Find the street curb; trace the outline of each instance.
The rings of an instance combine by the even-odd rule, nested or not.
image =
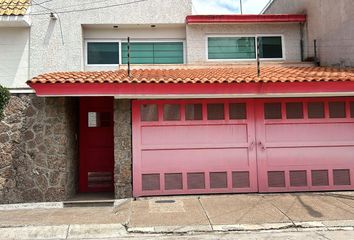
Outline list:
[[[127,235],[127,232],[125,228],[122,224],[87,224],[83,225],[67,225],[45,226],[28,226],[10,227],[6,227],[0,228],[0,239],[18,239],[22,240],[27,239],[69,239],[92,238],[116,238]]]
[[[206,225],[184,226],[167,226],[145,227],[128,227],[127,229],[128,233],[160,234],[162,233],[169,234],[177,233],[179,234],[183,233],[186,234],[190,233],[215,232],[253,232],[276,231],[319,231],[335,231],[333,230],[354,231],[354,220],[345,220],[343,221],[334,221],[312,222],[277,223],[255,224],[246,224],[224,225],[212,225],[214,226]]]
[[[11,204],[4,204],[0,205],[0,211],[18,210],[35,209],[56,209],[63,208],[63,202],[41,202],[39,203],[29,203]]]
[[[64,202],[40,202],[36,203],[28,203],[8,204],[0,204],[0,211],[20,210],[42,209],[57,209],[64,208]],[[131,200],[131,198],[127,198],[123,199],[115,199],[113,205],[113,207],[118,207],[126,202]],[[86,202],[90,202],[92,201],[88,201]]]
[[[17,239],[21,240],[28,239],[66,239],[95,238],[118,238],[124,236],[128,236],[132,234],[187,234],[200,233],[223,232],[278,232],[301,231],[333,231],[337,230],[346,231],[354,231],[354,220],[345,220],[343,221],[302,222],[286,223],[250,224],[222,225],[213,225],[171,226],[139,227],[127,227],[121,224],[82,224],[64,225],[42,226],[18,226],[0,227],[0,239]]]

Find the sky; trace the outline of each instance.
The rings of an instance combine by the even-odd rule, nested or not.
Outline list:
[[[240,13],[240,0],[193,0],[193,13],[196,14],[235,14]],[[243,14],[259,14],[261,11],[270,0],[242,0],[243,10]]]

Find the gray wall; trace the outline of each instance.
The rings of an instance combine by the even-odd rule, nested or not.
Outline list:
[[[12,96],[5,110],[5,117],[0,123],[0,203],[34,202],[47,201],[59,201],[67,199],[75,193],[78,186],[78,145],[76,135],[78,121],[77,110],[78,105],[76,99],[70,98],[40,98],[33,95],[23,94]]]
[[[285,61],[290,62],[297,62],[301,61],[300,48],[300,26],[297,24],[212,24],[207,25],[187,25],[187,55],[188,63],[207,63],[207,57],[206,40],[208,35],[240,35],[269,34],[276,34],[283,35],[285,48]]]
[[[305,51],[305,57],[314,57],[314,48],[313,40],[317,38],[319,57],[322,65],[337,66],[354,66],[354,1],[352,0],[275,0],[265,12],[265,14],[295,14],[299,13],[303,14],[307,14],[308,20],[304,27]]]
[[[32,13],[32,22],[30,42],[30,77],[46,72],[65,71],[79,71],[84,69],[83,58],[83,25],[98,24],[114,25],[125,24],[184,24],[186,15],[191,14],[192,9],[191,4],[191,0],[151,0],[102,9],[67,13],[59,13],[68,10],[72,10],[90,8],[106,5],[109,3],[91,3],[87,0],[70,0],[66,1],[52,1],[45,4],[45,6],[51,9],[55,9],[59,14],[59,20],[51,20],[49,16],[50,11],[42,8],[38,5],[33,5],[31,9]],[[122,3],[127,3],[132,2],[131,0],[116,1]],[[41,12],[48,12],[44,15],[34,15]],[[65,8],[70,5],[79,5],[75,7]],[[60,24],[63,31],[61,33]]]
[[[131,108],[131,100],[115,100],[114,105],[114,154],[115,162],[114,173],[115,195],[116,199],[132,197],[132,131]]]

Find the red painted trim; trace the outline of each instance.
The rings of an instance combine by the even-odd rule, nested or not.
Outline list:
[[[282,23],[286,22],[301,23],[306,22],[306,15],[296,14],[281,14],[277,15],[274,14],[270,15],[191,15],[186,17],[186,24],[193,24],[228,23]]]
[[[83,84],[77,83],[68,83],[44,84],[38,83],[29,85],[36,91],[37,96],[97,96],[101,95],[108,96],[131,95],[150,95],[183,94],[262,94],[276,94],[299,93],[313,93],[354,92],[354,82],[346,81],[348,82],[310,82],[276,83],[234,83],[230,84],[226,83],[222,84],[218,83],[212,84],[204,84],[200,83],[192,84],[175,84],[171,83],[165,84],[151,83],[131,84],[127,83],[121,84],[99,83],[87,83]]]

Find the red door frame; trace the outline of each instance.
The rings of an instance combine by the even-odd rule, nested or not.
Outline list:
[[[79,192],[110,192],[114,190],[113,186],[114,166],[114,151],[113,146],[114,138],[113,105],[113,97],[80,97],[80,133],[79,150],[80,154],[79,173]],[[112,182],[111,186],[107,187],[93,187],[89,188],[88,183],[88,176],[89,168],[88,164],[89,158],[93,158],[92,157],[89,152],[90,148],[90,138],[94,138],[97,137],[94,132],[90,134],[89,130],[90,131],[101,131],[100,128],[92,129],[88,127],[88,112],[105,112],[110,113],[111,117],[109,127],[105,127],[103,130],[107,132],[106,136],[109,143],[107,147],[111,150],[111,155],[110,159],[111,163],[107,170],[112,173]],[[100,162],[96,161],[98,172],[100,169]]]

